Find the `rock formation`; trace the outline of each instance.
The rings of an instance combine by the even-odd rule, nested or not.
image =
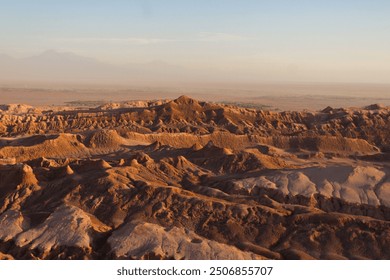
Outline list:
[[[390,108],[376,104],[362,108],[337,109],[329,107],[319,112],[270,112],[202,102],[183,96],[175,100],[160,102],[131,102],[104,105],[86,110],[46,111],[24,105],[0,106],[0,259],[390,259]]]

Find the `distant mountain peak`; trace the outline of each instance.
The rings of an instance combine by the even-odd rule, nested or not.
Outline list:
[[[148,85],[152,83],[163,84],[169,84],[179,81],[183,82],[191,80],[196,76],[191,70],[170,64],[163,61],[153,61],[149,63],[137,63],[118,65],[109,63],[75,53],[50,49],[40,53],[22,58],[13,58],[6,55],[0,54],[0,80],[12,80],[43,81],[67,83],[84,83],[111,84],[115,83],[122,84],[137,84]]]
[[[52,50],[47,50],[37,55],[38,57],[53,56],[70,56],[68,55],[76,56],[75,54],[68,52],[62,52],[55,50],[50,49]]]
[[[54,49],[49,49],[44,51],[43,50],[42,54],[57,54],[62,53]]]
[[[31,57],[28,59],[36,59],[43,60],[58,61],[56,60],[63,61],[86,62],[94,62],[94,63],[98,62],[98,61],[92,58],[86,57],[70,52],[65,52],[54,50],[46,50],[40,54]]]

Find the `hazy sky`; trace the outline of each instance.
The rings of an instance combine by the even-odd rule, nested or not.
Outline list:
[[[207,69],[245,76],[256,77],[265,81],[292,81],[389,82],[390,72],[390,1],[386,0],[224,0],[84,0],[0,0],[0,52],[19,57],[33,55],[49,49],[70,52],[117,64],[124,63],[143,63],[158,60],[190,68]]]

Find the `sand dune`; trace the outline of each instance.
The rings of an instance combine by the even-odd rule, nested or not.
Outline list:
[[[95,108],[59,111],[19,106],[1,107],[0,118],[0,259],[16,259],[389,259],[390,245],[389,114],[390,108],[376,105],[359,108],[335,109],[329,107],[317,112],[272,112],[207,103],[182,96],[178,99],[159,102],[129,102],[103,105]]]

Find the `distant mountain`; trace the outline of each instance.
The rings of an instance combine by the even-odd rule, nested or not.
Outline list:
[[[16,60],[10,56],[4,54],[0,54],[0,61],[3,63],[9,62],[13,62]]]
[[[84,83],[96,83],[145,84],[154,83],[163,84],[165,83],[194,81],[208,77],[204,74],[200,74],[195,71],[166,63],[162,61],[153,61],[149,63],[141,64],[128,64],[121,66],[104,63],[94,59],[81,56],[71,53],[60,52],[49,50],[38,55],[25,58],[17,59],[0,53],[0,81],[14,81],[55,82]]]

